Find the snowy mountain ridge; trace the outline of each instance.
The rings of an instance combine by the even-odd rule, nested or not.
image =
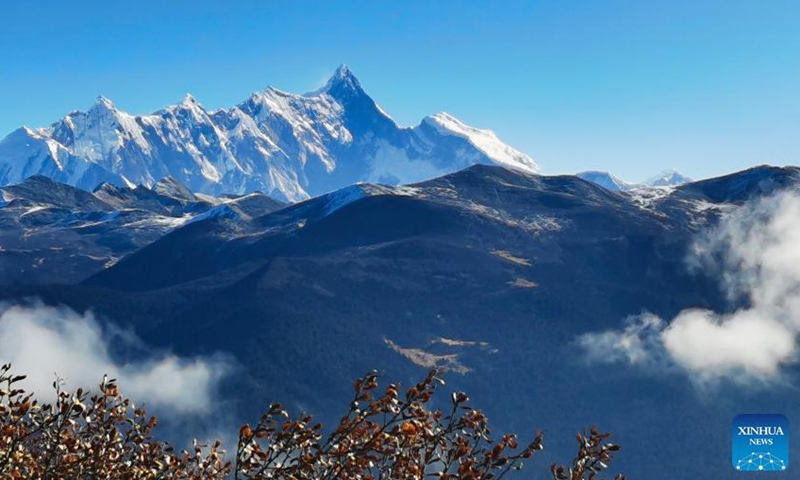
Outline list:
[[[134,188],[103,183],[92,192],[54,181],[42,175],[33,175],[20,184],[0,187],[0,283],[13,284],[23,281],[37,283],[78,281],[91,272],[111,266],[126,255],[185,225],[214,217],[244,221],[282,209],[286,205],[260,193],[237,196],[216,197],[193,193],[171,177],[160,180],[151,189],[143,186]]]
[[[578,177],[601,186],[609,190],[616,191],[623,191],[628,190],[637,186],[635,183],[628,182],[610,173],[601,171],[585,171],[577,174]]]
[[[692,179],[672,169],[667,169],[650,178],[645,182],[647,185],[660,187],[661,186],[674,186],[681,185],[692,182]]]
[[[609,172],[599,171],[584,171],[575,175],[587,181],[594,183],[612,191],[625,191],[649,188],[654,187],[673,187],[691,183],[693,180],[672,169],[668,169],[650,178],[642,183],[638,183],[626,181]]]
[[[225,193],[242,194],[257,191],[294,202],[360,182],[395,184],[415,182],[460,170],[474,164],[496,164],[532,173],[540,171],[536,163],[528,156],[503,143],[493,132],[468,126],[446,112],[427,117],[415,127],[401,127],[373,101],[350,70],[342,64],[322,89],[302,95],[284,92],[271,87],[251,95],[247,100],[229,109],[208,111],[190,94],[183,101],[147,115],[133,115],[117,109],[111,101],[101,96],[87,112],[75,111],[48,127],[36,129],[22,127],[0,141],[0,185],[18,184],[36,173],[89,191],[104,182],[120,186],[152,186],[169,175],[195,192],[217,195]]]

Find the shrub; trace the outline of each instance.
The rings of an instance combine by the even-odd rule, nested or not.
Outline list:
[[[245,425],[240,428],[234,463],[226,460],[219,441],[207,446],[195,444],[190,451],[179,451],[152,436],[158,421],[120,394],[115,380],[104,379],[94,396],[80,389],[73,393],[66,392],[59,381],[53,383],[57,399],[51,404],[42,404],[16,385],[25,377],[12,375],[10,365],[0,366],[0,477],[27,479],[73,479],[148,480],[153,479],[220,480],[232,476],[238,480],[341,480],[439,479],[500,480],[522,468],[522,463],[544,448],[541,431],[522,447],[513,433],[494,438],[485,414],[469,406],[467,394],[454,392],[446,412],[429,406],[438,385],[445,383],[432,370],[424,380],[401,393],[399,385],[389,384],[380,394],[376,372],[355,381],[353,400],[335,430],[325,436],[322,425],[304,413],[293,420],[279,404],[272,404],[255,426]],[[587,434],[578,435],[579,451],[571,466],[550,466],[553,480],[601,480],[596,476],[607,468],[619,446],[607,441],[609,436],[592,428]]]
[[[105,378],[99,386],[98,393],[91,396],[81,388],[71,394],[63,390],[60,381],[53,382],[57,400],[51,404],[42,404],[15,385],[26,377],[12,375],[8,364],[0,367],[0,477],[15,479],[124,479],[128,480],[171,479],[224,479],[230,470],[230,464],[223,461],[219,442],[210,446],[204,455],[202,445],[195,445],[193,451],[176,451],[169,445],[154,438],[152,434],[157,422],[156,417],[148,417],[143,408],[138,408],[128,399],[121,396],[115,381]]]

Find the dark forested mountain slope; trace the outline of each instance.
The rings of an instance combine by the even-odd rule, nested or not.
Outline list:
[[[359,184],[263,215],[246,218],[213,215],[174,230],[77,285],[14,289],[4,297],[35,295],[82,310],[90,308],[109,321],[130,325],[147,341],[187,355],[229,350],[243,367],[226,386],[241,400],[241,414],[253,416],[271,399],[333,419],[348,398],[351,379],[372,368],[408,383],[434,364],[449,369],[450,388],[463,388],[505,429],[545,428],[549,436],[548,454],[565,455],[572,450],[571,432],[593,423],[614,431],[625,449],[619,464],[633,478],[669,478],[679,471],[692,478],[733,478],[726,446],[732,416],[754,409],[800,414],[795,393],[765,391],[757,395],[731,388],[711,397],[697,392],[684,376],[669,372],[657,375],[616,366],[586,364],[574,341],[580,334],[619,327],[624,318],[647,310],[667,318],[688,307],[731,308],[714,278],[687,271],[684,260],[692,237],[739,203],[798,185],[798,169],[760,167],[725,177],[678,186],[615,192],[573,176],[545,177],[479,165],[432,181],[401,187]]]

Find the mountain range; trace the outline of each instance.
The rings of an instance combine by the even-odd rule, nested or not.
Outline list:
[[[730,312],[741,306],[727,296],[712,273],[688,271],[685,260],[697,235],[740,206],[787,188],[800,188],[800,168],[761,167],[713,179],[676,186],[612,191],[575,176],[544,176],[498,167],[478,165],[431,180],[401,187],[359,183],[292,205],[277,206],[262,198],[248,214],[231,215],[224,201],[194,194],[173,181],[145,190],[103,186],[91,193],[38,177],[4,191],[4,238],[19,238],[17,247],[0,251],[0,266],[14,256],[32,267],[0,289],[0,300],[19,301],[34,297],[83,312],[89,310],[104,323],[134,330],[143,342],[188,357],[222,351],[233,356],[240,367],[223,385],[241,420],[254,419],[268,401],[283,400],[290,409],[317,412],[322,420],[335,420],[350,396],[350,381],[371,368],[406,385],[434,365],[447,369],[448,389],[463,389],[489,414],[499,431],[542,427],[546,433],[545,463],[566,457],[574,448],[569,433],[592,423],[613,431],[624,452],[615,463],[631,478],[735,478],[728,452],[730,421],[737,413],[762,410],[800,416],[796,395],[782,388],[753,391],[723,384],[716,395],[698,391],[683,375],[586,362],[575,342],[581,334],[617,329],[626,318],[646,310],[667,319],[690,307]],[[61,259],[45,258],[70,273],[50,276],[61,284],[46,284],[32,266],[50,247],[103,248],[107,238],[127,238],[136,243],[114,260],[75,266]],[[180,223],[138,239],[136,226],[114,219],[114,212],[170,221],[180,218]],[[100,212],[90,225],[76,224],[65,212]],[[38,223],[34,204],[46,204],[52,218]]]
[[[800,416],[796,395],[779,388],[757,392],[724,384],[713,398],[673,371],[653,373],[617,364],[587,362],[575,340],[585,334],[615,331],[645,311],[666,319],[692,307],[732,313],[748,302],[731,298],[711,272],[688,270],[687,261],[696,239],[740,207],[786,189],[800,190],[800,168],[763,166],[698,182],[668,170],[642,183],[627,182],[608,172],[590,171],[575,175],[543,176],[532,158],[502,143],[491,131],[472,128],[444,112],[428,117],[415,127],[400,127],[368,96],[349,68],[341,66],[322,89],[301,96],[269,88],[230,109],[208,111],[192,97],[150,115],[127,115],[102,96],[88,112],[73,112],[46,129],[17,129],[0,144],[0,306],[37,300],[93,314],[110,332],[133,332],[142,344],[189,359],[219,354],[235,359],[221,387],[237,422],[255,419],[268,401],[281,400],[293,411],[310,410],[331,423],[349,399],[352,379],[372,369],[407,385],[433,366],[447,370],[448,387],[468,391],[502,430],[544,427],[548,437],[545,463],[565,458],[574,449],[567,433],[594,423],[613,431],[625,449],[618,466],[634,478],[735,478],[726,449],[731,419],[738,413],[762,410]],[[793,363],[786,378],[800,374]]]
[[[322,89],[300,96],[269,87],[232,108],[208,111],[190,94],[181,102],[148,115],[132,115],[116,108],[111,101],[101,96],[87,112],[75,111],[46,128],[19,128],[0,142],[0,185],[18,184],[33,175],[43,175],[64,183],[91,191],[103,182],[118,186],[154,186],[161,178],[172,177],[193,191],[215,195],[261,192],[281,200],[299,201],[359,182],[374,182],[393,185],[429,179],[476,164],[496,164],[532,173],[538,172],[538,165],[528,156],[502,143],[493,132],[468,126],[445,112],[424,118],[416,127],[400,127],[366,92],[347,66],[341,65]]]
[[[152,189],[143,186],[132,188],[103,183],[93,193],[56,182],[42,175],[34,175],[20,184],[0,188],[0,285],[78,282],[90,274],[111,266],[121,258],[156,240],[178,227],[213,216],[243,219],[260,216],[282,208],[285,204],[259,193],[236,196],[215,197],[193,193],[170,176],[156,183]]]
[[[623,180],[612,173],[600,171],[586,171],[578,173],[577,176],[583,179],[597,184],[607,189],[614,191],[625,191],[639,188],[654,187],[668,187],[677,186],[692,182],[692,179],[683,175],[675,170],[668,169],[650,178],[643,183],[636,183]]]

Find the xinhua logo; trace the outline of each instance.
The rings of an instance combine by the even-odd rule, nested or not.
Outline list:
[[[743,414],[734,418],[732,425],[732,462],[735,469],[741,471],[782,471],[787,469],[789,464],[789,424],[787,419],[784,415],[776,414]]]

